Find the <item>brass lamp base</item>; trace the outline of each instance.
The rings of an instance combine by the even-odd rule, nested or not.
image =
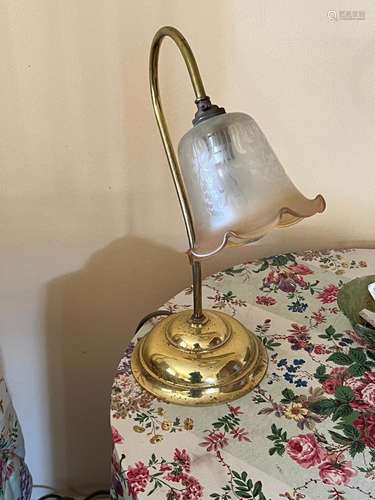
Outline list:
[[[259,384],[267,371],[268,359],[265,347],[258,338],[235,319],[223,313],[210,310],[204,310],[205,322],[194,324],[191,309],[169,316],[161,321],[146,335],[139,341],[132,355],[132,372],[139,384],[158,398],[174,404],[196,406],[212,405],[234,400],[246,394]]]

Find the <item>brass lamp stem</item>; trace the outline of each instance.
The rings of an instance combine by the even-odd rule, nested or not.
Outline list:
[[[189,243],[190,250],[193,250],[195,242],[195,234],[191,210],[177,157],[173,147],[167,124],[161,103],[159,88],[158,73],[158,68],[159,54],[162,41],[166,37],[170,37],[176,44],[184,60],[187,67],[195,94],[197,103],[204,101],[207,97],[197,64],[191,49],[188,43],[181,33],[177,29],[167,26],[158,30],[154,37],[151,47],[149,65],[149,74],[151,94],[153,107],[156,119],[176,190],[183,215]],[[202,311],[201,266],[199,261],[191,259],[193,278],[193,301],[194,309],[192,318],[194,323],[202,323],[205,318]]]
[[[201,265],[199,261],[192,261],[193,285],[193,314],[192,318],[194,323],[202,323],[205,319],[202,309],[202,284],[201,269]]]

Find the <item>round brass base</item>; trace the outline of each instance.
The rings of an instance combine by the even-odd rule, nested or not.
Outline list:
[[[151,331],[139,341],[133,353],[131,362],[133,374],[140,385],[159,399],[182,405],[212,405],[234,400],[246,394],[259,384],[267,371],[268,357],[263,343],[237,320],[223,313],[210,310],[203,311],[207,321],[201,324],[193,324],[190,309],[167,317],[154,326]]]

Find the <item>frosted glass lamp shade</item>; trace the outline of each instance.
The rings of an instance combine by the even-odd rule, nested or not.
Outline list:
[[[194,223],[195,237],[194,247],[191,253],[198,259],[210,256],[221,250],[226,244],[239,245],[247,244],[262,237],[272,228],[288,226],[325,209],[325,201],[319,194],[314,200],[306,199],[290,180],[261,130],[251,117],[242,113],[229,113],[216,116],[199,123],[183,136],[179,144],[178,153],[182,175],[186,190]]]

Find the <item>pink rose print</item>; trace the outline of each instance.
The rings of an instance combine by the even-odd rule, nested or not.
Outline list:
[[[326,287],[320,292],[318,293],[317,298],[324,304],[330,304],[336,301],[338,292],[338,287],[332,284]]]
[[[355,400],[350,403],[353,409],[366,410],[370,409],[375,408],[375,372],[367,372],[362,379],[355,378],[353,377],[346,380],[345,385],[349,387],[353,390],[355,396]]]
[[[323,482],[324,483],[330,485],[336,485],[338,486],[347,484],[357,473],[352,467],[352,462],[338,462],[336,456],[332,456],[331,458],[319,465],[319,475]]]
[[[343,385],[344,381],[344,377],[346,372],[346,368],[335,368],[330,371],[329,377],[322,385],[322,387],[327,394],[334,394],[336,390],[336,388]]]
[[[366,404],[364,404],[362,400],[362,396],[361,392],[364,387],[363,381],[360,379],[353,377],[351,377],[345,381],[345,386],[351,388],[354,394],[355,398],[355,400],[350,403],[351,407],[354,409],[364,409],[366,408]]]
[[[276,304],[278,302],[273,297],[265,296],[257,296],[256,299],[256,303],[260,305],[271,306]]]
[[[319,464],[325,458],[326,452],[321,448],[316,439],[313,433],[308,433],[310,434],[300,435],[290,439],[287,445],[287,452],[291,458],[304,468],[308,468],[315,465]]]
[[[304,275],[313,274],[312,270],[310,268],[303,264],[296,264],[288,267],[289,270],[296,274]]]
[[[355,393],[363,387],[363,383],[361,379],[353,377],[352,377],[345,379],[345,386],[346,386],[352,389],[354,393]]]
[[[365,385],[366,386],[362,388],[361,393],[362,400],[365,405],[366,403],[366,405],[368,409],[373,408],[375,408],[375,372],[369,372],[367,373],[366,373],[363,380]]]
[[[127,475],[127,479],[130,493],[134,496],[141,492],[144,492],[147,486],[149,478],[149,473],[148,469],[143,462],[139,461],[132,467],[128,467]]]
[[[122,444],[124,441],[123,437],[120,434],[116,428],[112,426],[111,428],[112,430],[112,443],[115,444]]]
[[[363,415],[356,419],[352,424],[357,428],[361,435],[361,439],[369,448],[374,449],[375,447],[375,414],[368,415]]]
[[[324,390],[327,394],[334,394],[338,386],[343,385],[337,380],[339,379],[327,379],[322,385],[322,386]]]

